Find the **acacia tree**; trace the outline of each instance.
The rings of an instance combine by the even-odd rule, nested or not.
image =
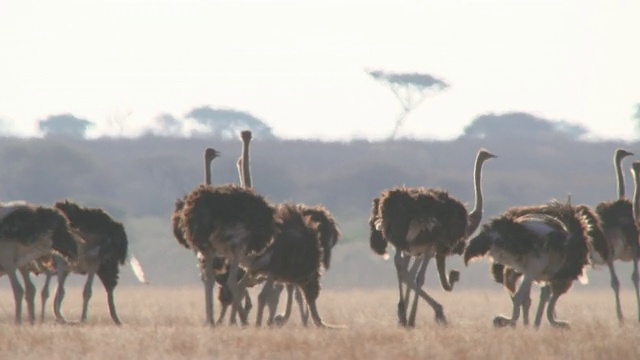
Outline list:
[[[564,121],[555,121],[538,117],[528,113],[520,112],[507,112],[509,113],[498,114],[490,113],[477,116],[470,124],[465,127],[462,137],[485,139],[510,138],[545,139],[550,139],[559,137],[573,140],[577,140],[588,133],[588,129],[578,124],[575,124]]]
[[[80,139],[81,138],[85,138],[86,132],[90,126],[94,125],[92,122],[85,119],[78,118],[71,114],[67,113],[68,114],[52,115],[38,122],[39,128],[44,134],[46,136],[62,136]]]
[[[397,73],[380,70],[372,70],[366,72],[377,81],[381,82],[391,90],[402,106],[402,111],[396,119],[394,127],[388,139],[395,139],[399,129],[404,123],[409,114],[426,98],[428,90],[434,90],[438,91],[447,89],[450,85],[444,81],[428,74],[418,73]]]
[[[249,113],[242,111],[226,108],[212,108],[209,106],[196,107],[184,116],[187,118],[195,119],[199,123],[207,127],[210,133],[217,137],[226,138],[235,138],[241,130],[250,129],[257,137],[264,138],[274,138],[272,128],[264,122]]]

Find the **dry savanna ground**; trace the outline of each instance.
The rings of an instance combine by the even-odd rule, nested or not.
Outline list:
[[[111,322],[106,307],[106,300],[101,288],[95,286],[88,323],[80,325],[55,325],[49,308],[46,323],[17,326],[13,324],[13,298],[8,286],[3,286],[0,295],[0,358],[11,359],[135,358],[300,359],[404,359],[427,358],[450,359],[631,359],[640,357],[640,326],[635,319],[635,297],[629,290],[623,293],[623,304],[628,321],[620,327],[614,317],[611,292],[607,290],[576,289],[561,299],[557,309],[557,317],[571,321],[572,329],[567,331],[552,329],[546,324],[539,330],[519,326],[514,329],[496,329],[491,325],[494,314],[510,312],[510,301],[502,291],[456,290],[449,294],[437,289],[431,292],[444,305],[450,324],[445,327],[434,324],[433,312],[421,302],[416,329],[410,330],[398,328],[395,317],[396,299],[394,290],[323,291],[319,301],[321,313],[327,322],[346,325],[347,329],[335,330],[303,328],[295,311],[290,323],[281,328],[231,327],[226,325],[213,328],[203,325],[204,315],[202,289],[198,287],[168,288],[150,286],[120,287],[116,292],[120,315],[125,325],[118,327]],[[69,288],[63,308],[68,319],[78,319],[80,311],[81,288]]]

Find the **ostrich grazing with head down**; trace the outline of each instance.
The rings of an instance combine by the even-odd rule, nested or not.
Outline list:
[[[324,263],[328,264],[330,260],[330,254],[324,254],[324,248],[330,249],[340,235],[336,224],[325,209],[319,206],[311,207],[301,204],[286,203],[275,205],[276,230],[273,241],[267,248],[265,252],[257,257],[249,264],[248,269],[252,277],[265,277],[273,281],[297,287],[301,290],[314,324],[319,327],[339,328],[343,326],[330,325],[324,322],[319,314],[316,303],[320,290],[320,279]],[[287,307],[290,313],[291,301],[289,295]]]
[[[316,299],[307,300],[308,306],[304,303],[306,298],[315,296],[312,290],[305,291],[305,283],[299,281],[301,273],[308,272],[312,278],[313,282],[319,282],[319,278],[323,270],[328,270],[330,266],[332,250],[337,243],[341,235],[338,225],[330,212],[323,205],[308,206],[303,204],[289,205],[280,205],[277,209],[286,214],[282,226],[284,234],[288,232],[287,226],[291,226],[293,230],[300,225],[297,219],[286,220],[293,216],[285,213],[291,211],[298,212],[304,221],[305,231],[300,230],[300,234],[307,234],[306,237],[302,236],[296,241],[304,243],[299,244],[299,250],[286,255],[291,258],[304,258],[307,252],[315,254],[317,250],[321,255],[319,262],[314,256],[307,261],[313,261],[315,269],[312,273],[309,269],[300,267],[289,260],[291,266],[261,271],[266,276],[267,280],[260,294],[257,319],[257,325],[261,324],[263,308],[268,301],[270,311],[268,324],[284,325],[290,317],[292,306],[294,289],[300,311],[303,324],[306,326],[310,314],[306,311],[315,306]],[[287,290],[287,298],[285,313],[276,315],[275,310],[282,288],[273,286],[276,281],[286,284]],[[289,240],[282,240],[280,235],[274,239],[274,245],[278,242],[284,243]],[[314,318],[315,325],[324,326],[322,322]],[[308,229],[315,235],[315,239],[308,237]],[[316,244],[320,247],[316,250]],[[310,305],[312,300],[314,305]]]
[[[320,319],[315,302],[319,293],[319,278],[323,269],[328,269],[331,257],[331,250],[340,237],[340,232],[334,218],[328,210],[321,205],[311,206],[300,204],[281,204],[276,207],[277,231],[273,241],[267,248],[264,254],[255,259],[248,267],[250,273],[247,278],[253,281],[266,280],[259,296],[256,324],[260,327],[265,305],[269,306],[269,324],[274,323],[275,312],[282,287],[280,283],[287,284],[288,294],[286,311],[284,315],[279,315],[276,322],[282,325],[288,320],[291,310],[293,288],[297,290],[297,299],[300,307],[304,325],[309,315],[305,310],[309,310],[316,326],[329,326]],[[252,186],[248,145],[251,138],[251,132],[242,131],[243,151],[238,163],[239,173],[243,183],[247,188]],[[305,305],[300,290],[309,303]],[[319,258],[315,254],[321,254]]]
[[[223,257],[229,259],[227,284],[232,295],[234,309],[240,316],[242,324],[247,324],[247,311],[240,305],[245,292],[246,281],[239,281],[240,265],[245,266],[254,258],[262,253],[271,241],[275,229],[274,210],[263,197],[257,194],[251,189],[232,184],[218,186],[200,185],[189,194],[185,200],[181,216],[182,228],[185,244],[199,253],[203,260],[203,279],[205,286],[205,298],[207,321],[213,325],[213,306],[212,293],[215,280],[213,264],[216,258]]]
[[[76,235],[72,233],[68,220],[58,209],[30,204],[25,202],[0,203],[0,274],[7,274],[10,279],[15,301],[15,322],[19,324],[22,320],[22,298],[25,297],[28,308],[30,322],[35,323],[35,288],[32,283],[25,280],[26,292],[17,278],[16,270],[25,266],[34,260],[52,253],[60,256],[66,260],[77,258]]]
[[[44,264],[49,271],[45,271],[46,279],[42,291],[42,318],[44,318],[44,309],[49,293],[48,288],[51,276],[55,272],[58,276],[58,285],[54,299],[54,313],[57,321],[66,322],[61,310],[61,306],[65,293],[64,285],[67,277],[70,272],[87,276],[83,292],[83,302],[81,318],[82,323],[87,320],[89,301],[92,295],[93,278],[96,274],[101,281],[107,294],[107,303],[111,319],[118,325],[122,324],[117,313],[114,297],[114,291],[119,279],[120,266],[124,265],[127,259],[128,245],[128,240],[123,224],[115,220],[106,212],[102,209],[84,207],[68,200],[55,202],[54,207],[62,212],[68,219],[73,231],[77,236],[78,257],[71,264],[55,255]],[[135,274],[141,282],[145,282],[143,275]]]
[[[399,291],[398,313],[399,323],[403,326],[415,326],[418,296],[422,296],[434,310],[437,323],[447,323],[442,306],[421,289],[428,263],[435,256],[442,286],[446,290],[451,290],[459,275],[457,271],[452,271],[448,279],[445,272],[445,258],[450,255],[463,253],[466,238],[476,230],[480,223],[482,216],[483,200],[481,188],[481,173],[483,164],[486,160],[497,157],[484,149],[477,153],[474,169],[475,209],[469,214],[462,202],[449,195],[446,190],[423,188],[396,188],[383,191],[379,198],[374,199],[371,217],[369,221],[371,232],[370,244],[375,253],[386,256],[386,247],[389,242],[396,248],[395,261]],[[409,299],[409,287],[415,291],[410,315],[408,321],[406,309]],[[417,257],[413,271],[407,271],[411,257]],[[403,283],[407,284],[407,294],[403,295]]]
[[[469,241],[464,253],[465,265],[473,258],[489,254],[494,262],[501,264],[505,273],[499,274],[496,270],[501,266],[494,267],[494,276],[513,292],[512,299],[512,317],[496,316],[493,324],[497,326],[515,325],[520,315],[520,307],[524,309],[525,323],[526,325],[530,301],[531,283],[536,282],[542,285],[540,300],[534,326],[539,326],[545,306],[548,300],[547,319],[553,327],[568,328],[568,323],[555,319],[555,307],[559,297],[570,289],[573,281],[581,277],[589,264],[590,251],[595,251],[606,257],[606,244],[600,221],[596,213],[590,207],[583,205],[574,206],[569,203],[564,204],[553,201],[547,204],[538,206],[512,207],[502,215],[493,219],[482,227],[481,232]],[[514,291],[517,280],[521,273],[523,278],[518,290]]]

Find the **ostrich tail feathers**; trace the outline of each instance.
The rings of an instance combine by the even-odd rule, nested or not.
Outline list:
[[[382,256],[386,256],[388,259],[388,254],[386,250],[388,243],[384,238],[381,232],[376,230],[372,230],[370,236],[370,246],[373,251],[377,254]]]
[[[504,265],[499,263],[492,263],[491,265],[491,269],[490,267],[491,273],[493,278],[496,282],[501,284],[504,283]]]
[[[149,281],[146,280],[145,274],[141,265],[137,258],[133,255],[131,255],[130,260],[130,265],[134,274],[138,280],[138,281],[142,283],[149,284]]]

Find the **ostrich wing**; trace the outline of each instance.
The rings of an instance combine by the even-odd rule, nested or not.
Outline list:
[[[408,229],[406,237],[406,241],[409,242],[413,241],[421,232],[426,231],[430,232],[439,224],[438,220],[431,216],[416,216],[410,220]]]

